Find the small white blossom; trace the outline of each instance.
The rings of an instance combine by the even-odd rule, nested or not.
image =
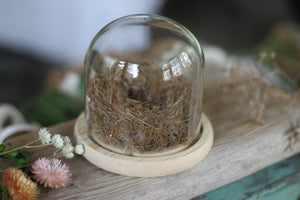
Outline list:
[[[77,144],[75,147],[75,153],[79,155],[82,155],[84,152],[84,148],[82,144]]]
[[[73,150],[74,152],[74,148],[71,144],[67,144],[69,145],[65,145],[62,149],[62,152],[65,157],[68,158],[73,158],[74,157]]]
[[[63,154],[65,154],[73,152],[74,148],[71,144],[67,144],[69,145],[65,145],[62,149]]]
[[[64,154],[65,158],[72,159],[74,157],[74,153],[69,153],[65,155]]]
[[[49,131],[45,128],[41,128],[38,133],[39,135],[39,139],[41,140],[42,144],[49,144],[51,141],[51,135]]]
[[[66,145],[71,144],[70,138],[68,136],[64,136],[66,137],[63,137],[64,145]]]
[[[64,146],[64,142],[60,134],[56,134],[52,136],[52,141],[53,145],[57,148],[62,148]]]

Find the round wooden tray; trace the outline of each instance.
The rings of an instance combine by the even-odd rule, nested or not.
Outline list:
[[[128,156],[113,152],[106,149],[93,142],[89,137],[87,124],[83,112],[78,118],[76,122],[74,132],[78,144],[83,144],[85,148],[85,152],[83,155],[86,159],[95,165],[105,170],[118,174],[137,177],[154,177],[170,175],[181,172],[192,167],[206,157],[212,146],[213,142],[213,131],[212,126],[208,118],[203,113],[201,123],[202,123],[203,131],[201,136],[198,141],[183,151],[168,155],[155,157],[140,157]]]

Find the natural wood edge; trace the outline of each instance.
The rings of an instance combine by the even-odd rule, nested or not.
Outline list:
[[[86,121],[83,114],[81,114],[76,121],[74,133],[77,141],[85,146],[85,152],[83,156],[89,161],[95,165],[105,170],[115,173],[129,176],[140,177],[156,177],[169,175],[179,173],[192,167],[205,158],[212,146],[213,142],[213,130],[209,119],[204,115],[202,116],[203,132],[199,140],[194,144],[188,148],[180,152],[165,156],[151,157],[136,157],[123,155],[106,150],[92,141],[88,136]]]

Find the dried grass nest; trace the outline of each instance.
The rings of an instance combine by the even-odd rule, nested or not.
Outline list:
[[[117,149],[122,153],[130,155],[135,152],[141,153],[150,152],[158,152],[188,143],[188,131],[191,91],[191,85],[183,75],[173,76],[168,80],[164,80],[164,74],[160,68],[146,63],[138,66],[138,76],[133,79],[128,72],[128,63],[127,61],[122,70],[117,63],[111,69],[103,68],[96,72],[94,77],[90,79],[87,85],[86,92],[89,99],[88,107],[89,113],[88,121],[90,133],[94,139]]]

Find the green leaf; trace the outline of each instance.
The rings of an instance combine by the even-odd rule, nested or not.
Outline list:
[[[0,144],[0,152],[3,152],[5,148],[5,145],[4,144]]]
[[[22,158],[18,160],[15,166],[16,167],[21,167],[25,165],[25,159]]]
[[[22,151],[22,153],[21,151],[19,155],[21,155],[21,159],[22,158],[26,159],[29,155],[29,152],[27,151]]]
[[[16,157],[19,153],[19,152],[20,151],[17,150],[4,154],[5,157],[8,158]]]
[[[22,112],[29,121],[34,121],[39,123],[45,126],[49,126],[55,124],[72,119],[76,118],[82,111],[84,107],[83,100],[71,97],[64,93],[57,90],[51,90],[45,92],[38,97],[27,103],[22,106],[21,109]]]

